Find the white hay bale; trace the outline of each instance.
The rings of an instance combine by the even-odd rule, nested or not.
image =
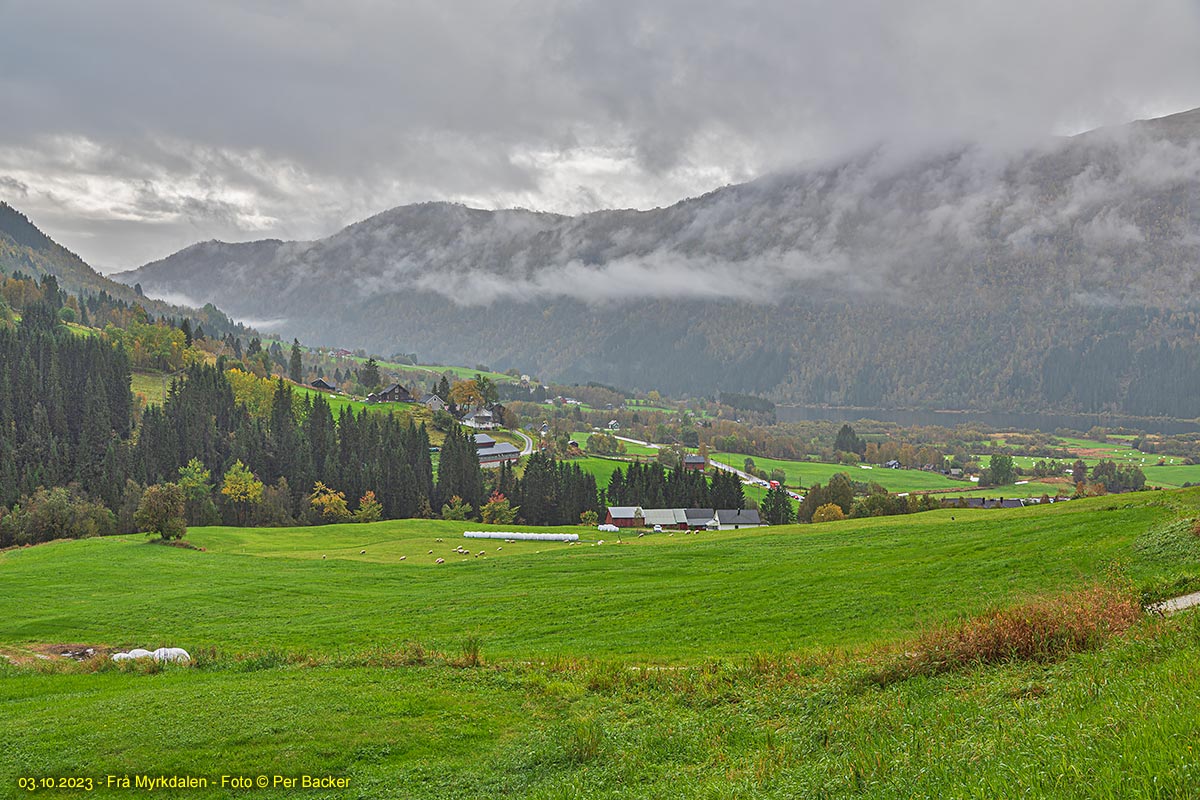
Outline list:
[[[181,648],[173,647],[169,648],[163,647],[155,650],[152,655],[153,659],[160,662],[183,663],[188,663],[191,659],[187,651]]]

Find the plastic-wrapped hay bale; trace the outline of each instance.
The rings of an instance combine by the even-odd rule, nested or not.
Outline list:
[[[153,652],[152,656],[155,660],[176,663],[185,663],[191,661],[190,656],[187,651],[181,648],[168,648],[164,647],[158,649]]]
[[[508,541],[560,541],[570,542],[579,540],[578,534],[544,533],[505,532],[483,531],[467,531],[463,534],[465,538],[484,539],[498,539]]]

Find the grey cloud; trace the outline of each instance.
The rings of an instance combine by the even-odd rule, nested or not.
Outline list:
[[[1194,77],[1200,73],[1200,8],[1191,0],[1069,2],[1028,0],[979,5],[948,0],[718,3],[690,0],[559,2],[260,3],[46,3],[18,0],[6,4],[0,47],[6,58],[0,101],[9,112],[0,139],[0,171],[29,186],[26,211],[71,247],[103,264],[133,265],[203,238],[316,238],[387,206],[443,198],[491,208],[521,206],[574,213],[606,207],[651,207],[774,171],[886,143],[899,154],[967,140],[1017,147],[1041,137],[1200,105]],[[940,224],[958,224],[947,209]]]
[[[27,184],[9,176],[0,175],[0,191],[2,191],[7,195],[23,198],[28,196],[29,192],[29,188]]]

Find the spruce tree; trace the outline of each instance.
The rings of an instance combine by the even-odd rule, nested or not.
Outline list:
[[[291,349],[289,367],[289,376],[292,381],[296,383],[303,383],[303,373],[301,347],[298,339],[294,339]]]

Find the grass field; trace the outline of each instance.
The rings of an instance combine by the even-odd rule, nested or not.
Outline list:
[[[628,462],[612,459],[593,457],[585,457],[568,460],[572,464],[577,465],[586,472],[595,476],[598,488],[602,489],[606,488],[613,472],[627,468]]]
[[[1200,730],[1193,703],[1199,689],[1200,625],[1194,615],[1144,624],[1100,650],[1049,663],[1021,661],[880,685],[868,679],[880,660],[931,625],[1118,574],[1157,594],[1194,587],[1200,572],[1200,544],[1189,528],[1200,507],[1200,490],[1089,499],[1035,510],[954,512],[739,532],[647,536],[618,545],[469,541],[488,557],[452,558],[463,523],[404,521],[294,529],[196,529],[188,535],[203,551],[153,546],[133,536],[65,542],[0,553],[0,649],[18,658],[40,642],[186,647],[199,657],[195,667],[55,670],[46,661],[0,668],[7,747],[0,751],[0,784],[14,795],[17,776],[132,774],[346,776],[350,789],[304,794],[316,797],[733,797],[1190,796],[1200,771],[1194,751]],[[215,786],[187,797],[244,796]],[[299,792],[267,789],[254,795],[285,798]]]
[[[747,651],[765,640],[782,649],[847,646],[912,631],[929,622],[1098,574],[1119,558],[1137,579],[1158,578],[1189,565],[1148,561],[1127,550],[1134,537],[1171,513],[1159,492],[1013,511],[943,512],[831,524],[639,539],[620,545],[472,542],[462,539],[463,523],[417,520],[293,529],[195,529],[188,537],[207,552],[151,546],[135,536],[88,540],[6,552],[0,562],[9,583],[23,588],[0,598],[0,641],[59,641],[71,636],[115,644],[168,641],[227,649],[352,649],[413,640],[448,648],[469,632],[479,635],[490,652],[507,655],[606,655],[668,661]],[[450,552],[461,543],[488,557],[461,559]],[[86,591],[61,580],[62,573],[87,575]],[[130,580],[136,575],[154,576],[152,583]],[[42,598],[33,610],[25,596]],[[586,540],[597,533],[576,527]]]
[[[133,372],[131,378],[131,390],[134,395],[142,394],[149,403],[160,404],[165,400],[166,390],[170,384],[170,378],[165,384],[161,373]]]
[[[1179,465],[1169,466],[1151,466],[1142,468],[1149,484],[1167,487],[1176,487],[1181,486],[1185,483],[1200,483],[1200,465]]]
[[[377,360],[378,366],[382,369],[396,372],[423,373],[435,378],[447,373],[460,380],[467,380],[474,379],[477,374],[499,383],[512,383],[516,381],[512,376],[491,371],[455,366],[423,365],[415,365]],[[365,364],[368,359],[359,357],[350,357],[356,363]]]
[[[820,462],[790,461],[753,457],[756,467],[770,472],[776,469],[783,469],[787,478],[785,484],[794,487],[806,487],[814,483],[827,484],[830,477],[840,472],[846,472],[853,480],[865,482],[875,481],[891,492],[924,491],[935,489],[970,488],[961,481],[952,480],[941,474],[916,470],[894,470],[877,467],[866,469],[861,466],[850,466]],[[725,453],[713,453],[710,457],[736,468],[741,469],[747,456],[743,454]]]
[[[625,447],[625,453],[628,455],[651,456],[657,455],[658,450],[644,445],[623,441],[622,443]],[[586,448],[587,442],[594,433],[589,431],[577,431],[570,435],[572,439],[578,442],[582,448]],[[618,431],[616,435],[621,435]]]

